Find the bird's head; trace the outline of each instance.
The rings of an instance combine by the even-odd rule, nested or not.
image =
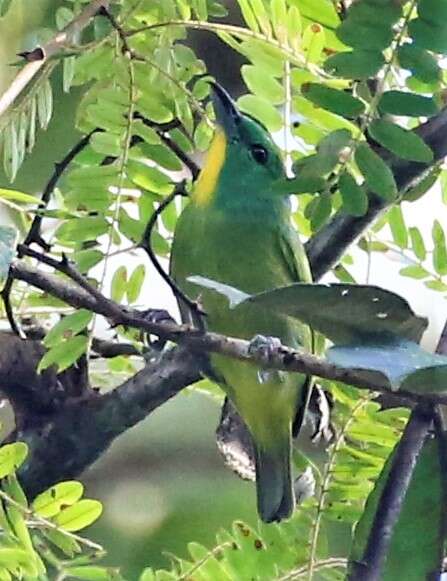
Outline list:
[[[247,201],[251,198],[266,198],[275,196],[270,188],[272,184],[285,177],[285,171],[279,150],[265,127],[256,120],[240,111],[225,89],[216,83],[212,83],[212,98],[217,124],[216,131],[194,191],[196,202],[202,205],[208,205],[214,200],[231,201]]]

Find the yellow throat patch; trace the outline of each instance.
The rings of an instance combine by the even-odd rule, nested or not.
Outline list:
[[[194,188],[192,198],[195,203],[200,206],[206,206],[212,201],[216,188],[218,179],[225,160],[227,142],[226,137],[222,129],[218,127],[210,147],[206,156],[204,165],[200,173]]]

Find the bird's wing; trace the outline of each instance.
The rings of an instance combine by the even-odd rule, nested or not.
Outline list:
[[[281,256],[284,261],[287,271],[290,276],[290,283],[297,282],[311,282],[311,273],[306,253],[304,247],[299,239],[298,235],[291,226],[286,229],[282,229],[279,233],[279,248]]]

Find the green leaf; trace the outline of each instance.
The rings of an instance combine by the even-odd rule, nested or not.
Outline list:
[[[242,13],[244,19],[249,28],[255,32],[259,32],[259,26],[257,20],[248,0],[237,0]]]
[[[45,353],[39,363],[37,371],[39,373],[52,365],[56,365],[59,373],[60,372],[66,369],[76,362],[86,351],[88,343],[88,337],[81,335],[76,335],[76,336],[57,344]]]
[[[102,512],[102,506],[99,501],[88,499],[84,499],[69,507],[62,510],[54,519],[55,524],[70,532],[74,532],[82,529],[90,525],[98,519]]]
[[[355,51],[344,52],[333,55],[326,59],[324,66],[325,70],[331,74],[339,77],[358,80],[367,79],[376,75],[385,62],[382,52],[377,51],[367,50],[353,50]]]
[[[98,132],[93,135],[90,140],[90,144],[93,150],[104,155],[109,156],[118,157],[121,152],[121,137],[115,134],[104,132]]]
[[[277,39],[282,43],[287,44],[287,9],[286,0],[272,0],[270,3],[270,7],[273,30]]]
[[[8,11],[11,4],[12,0],[0,0],[0,17],[3,17]]]
[[[420,48],[443,54],[447,54],[447,26],[441,21],[436,24],[418,18],[410,21],[408,27],[408,31],[414,42]]]
[[[290,0],[290,3],[298,8],[302,16],[313,22],[317,22],[326,27],[333,29],[337,27],[340,21],[337,13],[333,4],[330,0],[320,0],[317,5],[314,0]]]
[[[338,185],[343,202],[343,211],[352,216],[364,216],[368,210],[368,196],[362,186],[359,186],[354,177],[346,171],[339,176]]]
[[[28,552],[22,549],[14,548],[0,548],[0,566],[12,569],[13,570],[17,568],[28,564],[30,560],[30,557]]]
[[[84,487],[80,482],[74,481],[66,481],[58,483],[36,497],[32,504],[32,508],[35,513],[44,518],[49,518],[54,516],[67,506],[71,506],[81,498],[83,493]]]
[[[312,201],[312,210],[310,216],[311,227],[314,232],[318,231],[328,220],[330,217],[332,209],[332,205],[331,198],[327,195],[321,195],[316,197]]]
[[[37,115],[41,129],[46,129],[51,119],[53,108],[53,98],[51,85],[49,80],[47,79],[39,89],[37,96]]]
[[[85,581],[113,581],[113,577],[114,578],[109,570],[103,567],[91,565],[86,565],[82,566],[77,566],[69,567],[65,568],[65,572],[71,577]]]
[[[20,157],[18,147],[18,143],[17,128],[15,123],[9,123],[3,131],[3,165],[5,173],[11,182],[15,180],[20,163]]]
[[[416,581],[429,578],[441,570],[443,539],[443,525],[444,511],[442,475],[439,462],[439,445],[437,441],[428,438],[421,451],[411,479],[399,517],[393,530],[389,549],[384,568],[379,574],[382,581],[394,581],[401,578],[407,581]],[[396,456],[396,451],[390,455],[374,488],[367,501],[363,515],[356,527],[349,563],[361,562],[373,522],[380,505],[383,490],[388,479],[392,463]]]
[[[106,233],[109,229],[109,223],[105,218],[97,216],[86,216],[88,217],[70,219],[64,222],[56,231],[56,235],[59,240],[70,242],[76,242],[74,241],[84,242],[88,240],[94,240],[101,235]]]
[[[353,23],[368,25],[372,23],[376,26],[381,27],[390,27],[402,16],[402,10],[400,6],[391,1],[387,0],[380,2],[380,8],[374,1],[362,0],[364,1],[354,3],[350,5],[347,15],[347,18]],[[377,18],[379,9],[380,11],[380,19]]]
[[[246,305],[255,305],[264,311],[268,310],[299,319],[334,342],[342,345],[379,338],[386,334],[398,335],[412,341],[419,341],[427,326],[427,319],[415,315],[406,301],[398,295],[375,286],[342,284],[310,284],[298,283],[251,296],[228,285],[199,276],[191,276],[188,280],[197,285],[228,297],[230,308],[244,309]]]
[[[0,199],[10,200],[16,202],[30,204],[40,204],[41,200],[37,197],[20,191],[10,189],[0,188]]]
[[[293,171],[301,178],[321,177],[331,172],[340,160],[343,150],[350,145],[352,137],[351,132],[346,129],[339,129],[332,132],[320,140],[316,148],[317,153],[297,160],[293,165]]]
[[[45,537],[60,550],[69,557],[73,557],[76,553],[80,553],[81,549],[80,545],[73,539],[69,537],[63,532],[59,530],[55,529],[48,529],[43,531],[42,531]]]
[[[173,187],[171,178],[157,168],[148,166],[142,163],[130,160],[128,164],[128,174],[130,179],[138,186],[146,190],[162,194],[169,194],[172,190]]]
[[[113,301],[119,302],[123,299],[127,286],[127,267],[123,266],[118,267],[113,276],[111,283],[111,297]]]
[[[381,51],[389,46],[393,39],[393,32],[391,27],[380,25],[377,20],[368,23],[358,22],[349,18],[340,25],[336,31],[336,35],[343,43],[356,49],[377,50]]]
[[[442,23],[446,22],[447,18],[447,0],[419,0],[418,5],[418,13],[420,17],[427,21],[435,24]]]
[[[382,119],[377,119],[370,124],[368,131],[372,138],[381,145],[400,157],[404,159],[426,163],[430,163],[433,159],[433,153],[430,147],[425,143],[421,137],[412,131],[407,130],[389,121]]]
[[[397,56],[401,67],[410,70],[415,77],[425,83],[439,82],[441,75],[441,70],[435,57],[430,53],[414,44],[408,44],[408,43],[399,47],[397,51]]]
[[[326,182],[323,178],[312,176],[299,176],[289,179],[282,179],[276,182],[272,185],[272,189],[279,195],[287,195],[319,192],[324,190],[326,186]]]
[[[61,341],[61,340],[69,338],[77,334],[88,326],[93,316],[91,312],[81,308],[80,310],[66,316],[61,319],[49,332],[46,336],[43,342],[46,347],[49,348],[53,347]]]
[[[430,274],[420,265],[411,265],[401,269],[399,272],[400,275],[410,277],[410,278],[421,279],[427,278]]]
[[[302,95],[316,105],[339,115],[350,118],[354,118],[362,114],[365,108],[363,102],[346,92],[335,89],[324,85],[313,83],[307,83],[302,86]]]
[[[305,29],[302,36],[301,47],[301,51],[303,52],[307,62],[314,63],[318,63],[321,61],[325,44],[325,35],[324,28],[317,23],[313,23],[308,26]]]
[[[247,65],[243,65],[241,69],[241,74],[248,88],[251,92],[259,97],[268,101],[275,105],[280,104],[284,101],[284,89],[278,81],[259,66]]]
[[[100,262],[104,256],[102,252],[96,249],[89,249],[85,250],[81,250],[77,252],[73,253],[73,259],[76,263],[79,271],[84,274],[90,270],[94,266]]]
[[[444,231],[439,221],[435,220],[433,224],[432,232],[432,236],[434,245],[433,252],[433,265],[437,273],[442,276],[447,274],[447,255],[446,240]]]
[[[18,234],[14,227],[0,225],[0,286],[2,286],[8,274],[10,265],[14,257]]]
[[[126,291],[129,304],[135,303],[139,296],[145,279],[145,275],[146,271],[144,264],[139,264],[134,270],[130,276],[128,280],[127,287]]]
[[[426,250],[423,238],[418,228],[414,227],[410,227],[409,231],[411,242],[412,249],[415,255],[419,260],[424,261],[426,258]]]
[[[383,94],[379,102],[379,110],[384,113],[388,113],[394,115],[417,117],[423,116],[430,117],[434,115],[438,112],[438,107],[432,97],[427,97],[411,93],[395,90],[390,90]]]
[[[28,448],[26,444],[21,442],[15,442],[17,443],[7,444],[0,447],[0,478],[3,478],[15,472],[19,466],[23,463],[27,456],[28,452]]]
[[[408,245],[408,235],[402,211],[401,206],[393,206],[388,213],[388,221],[391,231],[393,239],[397,246],[403,249],[406,249]]]
[[[265,125],[270,132],[275,132],[281,129],[283,125],[283,119],[280,113],[270,102],[255,95],[244,95],[238,99],[238,105],[242,112],[248,113],[258,119]]]
[[[389,201],[394,199],[397,194],[397,188],[392,171],[378,154],[373,151],[366,143],[360,143],[355,150],[354,157],[357,165],[365,178],[366,183],[371,190],[382,198]]]

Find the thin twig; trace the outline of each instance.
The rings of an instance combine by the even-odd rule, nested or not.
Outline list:
[[[160,215],[174,200],[178,196],[187,196],[184,187],[184,182],[180,182],[176,187],[171,194],[165,197],[152,214],[147,224],[140,243],[140,247],[145,250],[158,273],[168,285],[176,298],[186,305],[192,312],[199,317],[205,314],[200,307],[198,303],[187,296],[180,288],[168,273],[165,272],[152,248],[151,241],[152,232]]]
[[[84,148],[88,145],[93,134],[100,130],[96,128],[82,137],[69,151],[60,162],[56,163],[52,174],[43,191],[39,208],[41,210],[46,208],[57,184],[67,168],[77,155],[82,152]],[[44,251],[50,251],[50,245],[42,239],[40,230],[42,221],[44,217],[42,214],[37,214],[34,218],[28,233],[23,243],[24,245],[28,246],[33,243],[37,243]]]

